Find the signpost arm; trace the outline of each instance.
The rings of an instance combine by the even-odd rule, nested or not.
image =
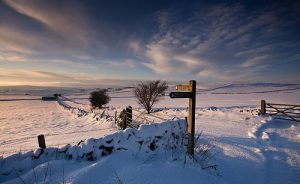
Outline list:
[[[195,116],[196,98],[196,82],[195,80],[191,80],[190,82],[189,80],[189,85],[190,85],[192,90],[191,93],[192,93],[190,98],[189,99],[189,108],[188,125],[188,154],[192,156],[194,156],[194,148],[195,126]]]

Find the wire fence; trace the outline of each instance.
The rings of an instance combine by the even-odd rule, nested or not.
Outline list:
[[[125,119],[126,127],[124,128],[128,127],[137,129],[140,125],[145,124],[159,123],[160,122],[171,121],[178,117],[175,116],[169,117],[164,114],[164,115],[159,116],[158,114],[154,115],[155,114],[149,114],[146,112],[135,109],[132,109],[129,105],[130,109],[129,111],[127,107],[126,110],[124,110],[126,113],[126,117]]]

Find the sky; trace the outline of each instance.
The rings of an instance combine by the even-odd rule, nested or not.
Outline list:
[[[300,82],[300,3],[296,1],[213,1],[148,0],[84,0],[1,0],[0,5],[0,86],[13,85],[62,86],[93,86],[105,81],[146,80],[188,81],[192,79],[198,82],[228,82],[232,81],[251,82],[278,82],[291,83]]]

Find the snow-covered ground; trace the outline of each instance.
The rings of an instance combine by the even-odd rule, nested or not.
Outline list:
[[[0,133],[0,154],[5,155],[20,151],[22,152],[37,148],[37,136],[41,134],[45,134],[47,146],[63,146],[68,143],[72,143],[74,144],[89,137],[99,137],[117,130],[110,122],[97,121],[91,116],[80,117],[80,118],[70,112],[66,111],[54,101],[47,101],[36,100],[32,101],[18,101],[0,102],[1,109],[0,122],[1,120]]]
[[[0,161],[0,182],[15,183],[154,183],[281,183],[298,183],[300,179],[300,124],[296,122],[274,119],[268,116],[258,116],[257,112],[261,99],[275,103],[300,104],[300,85],[266,84],[216,84],[206,85],[202,84],[198,86],[196,118],[196,135],[202,134],[197,142],[198,151],[195,155],[199,155],[204,146],[212,147],[209,153],[213,158],[205,165],[210,166],[217,165],[216,172],[212,166],[205,169],[203,161],[194,161],[185,157],[185,152],[177,148],[175,153],[171,148],[164,147],[160,150],[149,151],[149,141],[145,146],[146,150],[134,148],[133,140],[140,141],[141,138],[151,140],[156,136],[165,137],[163,144],[170,144],[170,135],[155,135],[155,129],[151,124],[148,132],[142,129],[136,132],[135,139],[125,140],[126,149],[130,148],[129,151],[114,149],[113,153],[106,156],[96,157],[90,161],[83,156],[69,159],[64,156],[56,157],[44,155],[42,159],[29,163],[21,160],[25,158],[31,158],[33,154],[38,154],[39,150],[34,153],[20,154],[8,157],[12,153],[19,152],[23,153],[38,148],[36,135],[45,134],[47,146],[65,149],[64,145],[70,144],[77,149],[86,150],[83,145],[98,146],[100,140],[107,140],[109,136],[102,137],[106,135],[121,137],[130,131],[129,129],[120,134],[113,122],[114,113],[129,105],[133,106],[133,120],[139,123],[154,124],[174,120],[175,122],[187,116],[188,99],[171,99],[166,95],[155,107],[158,111],[149,116],[145,116],[133,96],[130,88],[110,91],[111,101],[105,111],[91,112],[87,100],[89,90],[72,90],[65,94],[69,100],[61,100],[68,107],[74,107],[76,110],[69,110],[64,108],[56,102],[48,102],[36,100],[12,101],[0,101],[0,152],[5,158]],[[30,94],[30,92],[14,90],[12,95],[4,88],[1,93],[0,99],[27,98],[39,98],[38,93]],[[76,108],[84,110],[88,115],[78,117],[78,112]],[[98,140],[96,145],[90,142],[94,139]],[[176,91],[172,85],[168,91]],[[86,141],[75,147],[81,140]],[[178,132],[175,127],[172,131]],[[163,130],[163,126],[158,129]],[[100,117],[103,112],[104,116]]]

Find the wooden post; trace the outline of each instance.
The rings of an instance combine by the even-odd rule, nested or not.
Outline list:
[[[127,109],[125,109],[125,112],[122,119],[122,124],[121,125],[123,130],[125,130],[127,126],[126,124],[127,118]]]
[[[188,125],[188,154],[192,156],[194,156],[194,146],[195,128],[195,116],[196,98],[196,81],[194,80],[190,80],[189,83],[192,89],[191,93],[191,97],[189,99],[189,108]]]
[[[189,105],[188,110],[189,108],[188,119],[187,131],[188,133],[188,141],[187,150],[189,155],[193,157],[194,157],[194,149],[195,145],[194,141],[195,137],[195,119],[196,99],[196,81],[194,80],[190,80],[189,83],[189,85],[178,85],[176,86],[176,90],[181,91],[189,91],[187,92],[172,92],[169,94],[170,98],[189,98]]]
[[[118,124],[118,126],[120,126],[123,130],[126,129],[126,125],[127,113],[127,108],[126,108],[122,110],[120,114],[120,119],[121,119]]]
[[[46,145],[44,135],[40,134],[42,135],[38,135],[38,143],[40,148],[45,149],[46,147]]]
[[[126,125],[131,125],[132,123],[132,107],[131,106],[127,106],[126,109]]]
[[[265,100],[261,100],[261,108],[260,112],[262,115],[266,114],[266,101]]]
[[[114,119],[114,123],[117,124],[117,111],[115,111]]]

